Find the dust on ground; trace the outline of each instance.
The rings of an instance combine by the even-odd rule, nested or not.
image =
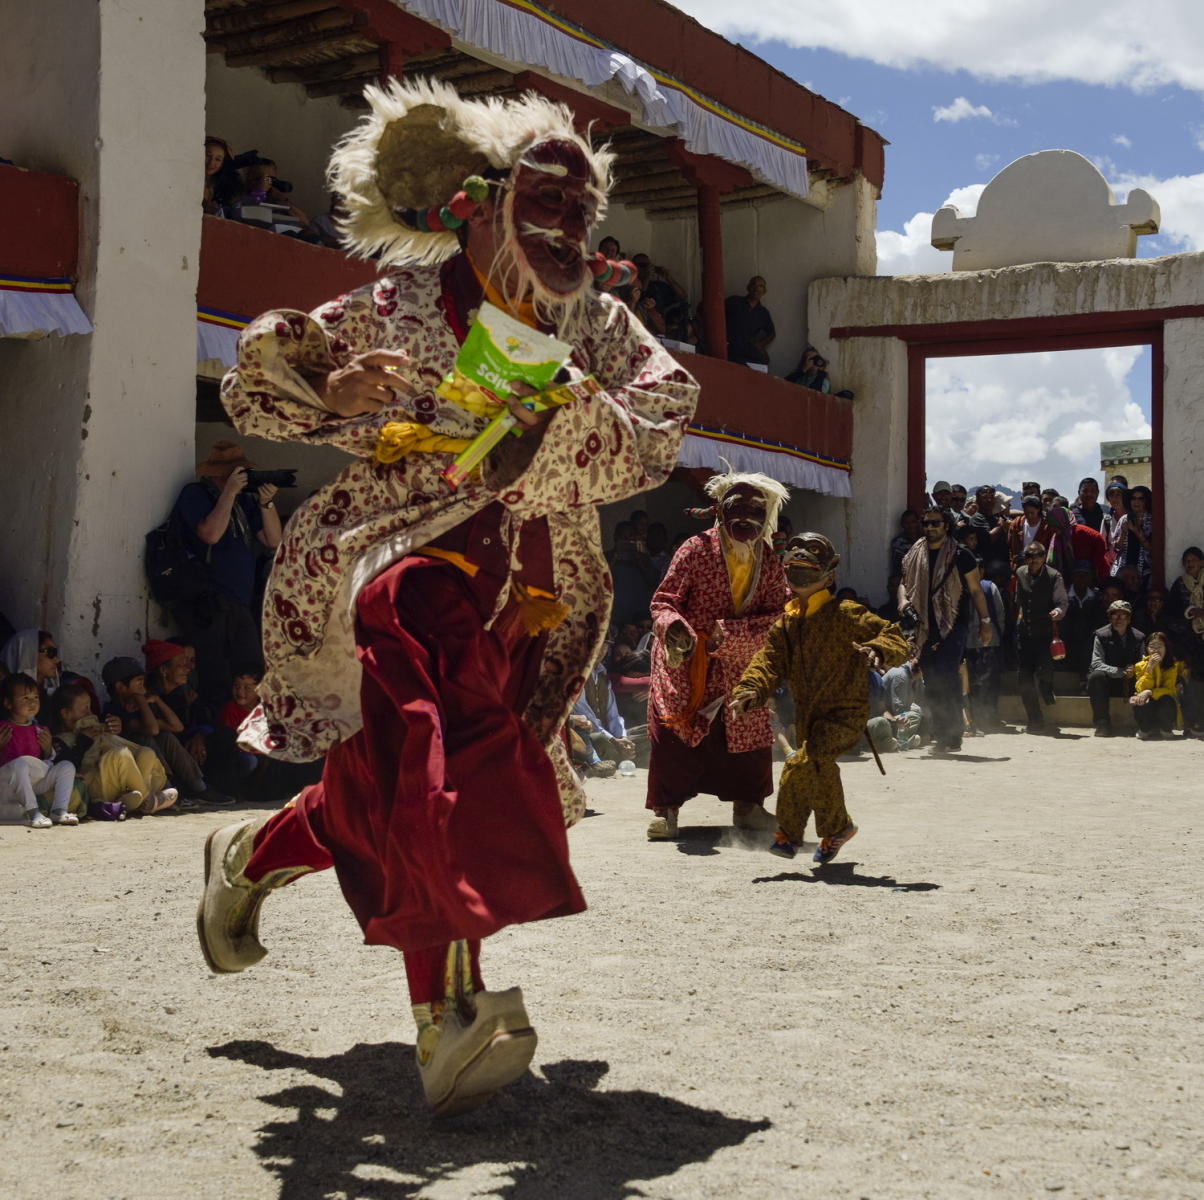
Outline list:
[[[37,831],[0,827],[1,1196],[29,1198],[283,1198],[587,1200],[795,1197],[958,1200],[977,1196],[1196,1200],[1204,1194],[1200,886],[1203,744],[996,735],[971,741],[957,761],[893,754],[883,780],[868,759],[842,768],[859,835],[829,867],[781,860],[726,828],[727,811],[707,798],[686,806],[680,844],[644,841],[643,776],[589,783],[593,812],[570,834],[574,862],[591,906],[585,915],[509,929],[487,944],[483,970],[491,988],[522,984],[540,1039],[534,1072],[474,1114],[441,1125],[429,1119],[412,1064],[412,1030],[399,957],[363,944],[331,873],[305,879],[268,901],[262,926],[270,957],[243,976],[213,977],[204,966],[193,931],[203,838],[228,812]]]

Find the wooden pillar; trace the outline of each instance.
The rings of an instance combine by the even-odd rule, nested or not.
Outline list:
[[[727,341],[724,299],[724,280],[721,214],[718,188],[711,184],[699,183],[697,189],[697,205],[701,260],[702,314],[709,356],[727,359]]]

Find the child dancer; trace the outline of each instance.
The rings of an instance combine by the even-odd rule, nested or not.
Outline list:
[[[813,810],[820,842],[812,861],[827,864],[858,831],[847,813],[836,759],[856,745],[865,730],[868,714],[868,674],[871,667],[899,665],[908,658],[909,648],[897,625],[885,621],[853,601],[835,601],[831,589],[840,557],[824,535],[808,531],[790,539],[783,562],[793,599],[787,603],[785,614],[772,626],[762,649],[756,654],[731,692],[730,711],[739,714],[765,704],[782,681],[788,682],[795,703],[795,753],[787,761],[780,780],[777,808],[778,829],[770,852],[792,859],[802,842],[807,820]]]

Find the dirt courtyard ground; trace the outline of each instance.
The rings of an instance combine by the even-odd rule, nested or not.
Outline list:
[[[429,1120],[412,1065],[412,1032],[398,957],[363,945],[332,874],[307,879],[268,902],[263,925],[271,956],[244,976],[210,976],[195,945],[193,922],[204,834],[230,817],[211,813],[43,831],[0,828],[1,1196],[9,1198],[276,1198],[587,1200],[800,1197],[898,1200],[979,1197],[1198,1199],[1204,1196],[1200,866],[1204,842],[1204,745],[994,736],[969,742],[961,762],[894,754],[882,780],[869,760],[843,767],[850,807],[863,832],[831,866],[785,862],[733,837],[718,803],[699,799],[684,810],[685,837],[678,845],[644,841],[643,777],[590,782],[593,813],[571,835],[575,864],[592,908],[585,915],[508,930],[487,945],[483,968],[491,987],[521,983],[541,1039],[534,1072],[478,1112],[441,1126]]]

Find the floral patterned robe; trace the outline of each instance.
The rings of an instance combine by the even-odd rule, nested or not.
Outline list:
[[[769,547],[758,542],[759,563],[742,607],[736,611],[718,526],[687,540],[676,553],[650,604],[654,632],[649,710],[664,724],[684,713],[690,700],[689,663],[671,669],[666,661],[663,642],[667,629],[676,620],[683,620],[697,639],[705,641],[717,623],[725,636],[709,662],[706,690],[700,708],[728,694],[762,644],[771,625],[778,619],[791,595],[780,563]],[[724,713],[727,749],[735,753],[771,746],[774,737],[767,707],[736,716]],[[687,729],[674,729],[678,737],[689,746],[698,746],[711,727],[705,718],[697,714]]]
[[[451,454],[419,454],[385,466],[373,458],[379,432],[388,421],[415,421],[449,437],[472,437],[488,423],[437,397],[434,389],[451,367],[472,313],[460,297],[480,298],[462,255],[440,266],[395,269],[375,283],[322,305],[309,316],[288,310],[267,313],[250,324],[240,339],[238,361],[222,382],[222,401],[240,433],[277,440],[334,445],[357,459],[292,514],[265,595],[263,636],[266,665],[260,703],[240,729],[241,745],[289,761],[309,761],[360,728],[360,670],[354,644],[354,602],[359,589],[384,569],[498,499],[508,511],[503,533],[530,517],[547,517],[558,593],[570,614],[548,637],[540,681],[524,716],[549,749],[569,821],[583,812],[583,797],[557,735],[601,645],[611,604],[611,580],[601,549],[596,507],[654,487],[668,478],[697,398],[698,386],[616,299],[591,293],[587,330],[574,347],[572,362],[601,382],[604,392],[566,405],[557,413],[526,471],[508,487],[495,486],[486,473],[456,492],[439,478]],[[343,418],[325,408],[307,378],[345,365],[353,355],[375,349],[405,350],[416,368],[417,395],[371,415]],[[511,562],[521,561],[521,546],[512,546]]]

